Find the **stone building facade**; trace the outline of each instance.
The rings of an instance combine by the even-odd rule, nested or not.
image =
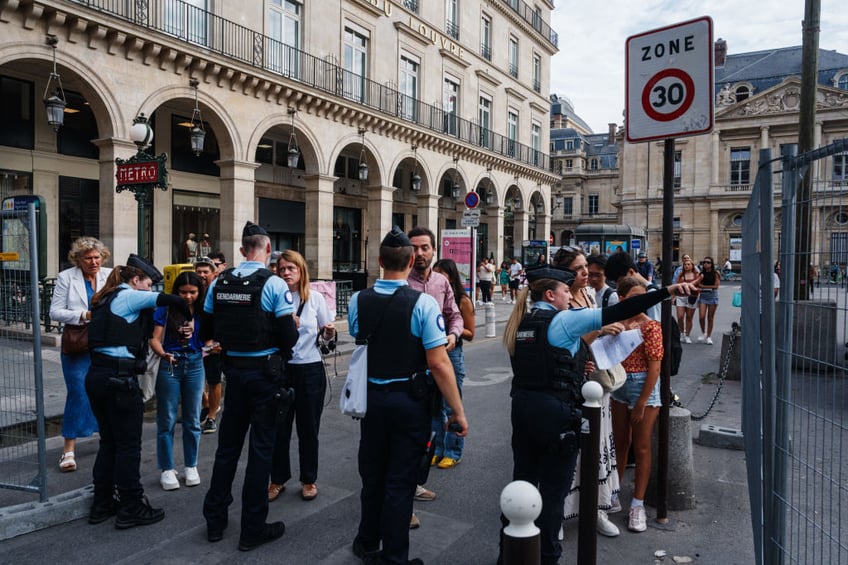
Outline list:
[[[48,215],[48,275],[62,269],[71,240],[80,235],[96,235],[111,247],[118,262],[137,249],[137,204],[130,193],[115,193],[116,158],[127,158],[137,153],[128,133],[136,115],[149,116],[155,135],[149,154],[168,153],[169,190],[154,192],[141,251],[160,266],[182,261],[187,233],[208,234],[212,246],[237,261],[239,233],[246,219],[258,220],[271,234],[275,248],[296,248],[306,256],[313,278],[373,278],[379,274],[376,259],[381,235],[393,224],[441,229],[459,227],[467,191],[477,191],[484,206],[478,237],[478,253],[500,257],[513,254],[534,228],[548,232],[550,187],[558,178],[550,172],[548,114],[549,64],[559,39],[549,25],[552,0],[446,0],[434,3],[414,0],[268,0],[248,3],[211,0],[151,0],[144,2],[41,0],[0,0],[0,112],[5,124],[0,139],[0,195],[37,194],[45,198]],[[64,125],[55,133],[48,123],[39,96],[45,91],[54,57],[67,102]],[[206,135],[203,150],[195,156],[188,138],[192,127],[201,123]],[[287,155],[295,148],[297,165],[288,167]],[[45,40],[49,34],[57,39],[55,51]],[[364,163],[368,177],[359,177]]]

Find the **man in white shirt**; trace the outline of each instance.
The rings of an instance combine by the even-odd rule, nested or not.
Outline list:
[[[509,268],[510,278],[509,284],[510,296],[510,303],[515,305],[520,282],[520,276],[523,272],[523,267],[519,262],[517,257],[513,257]]]

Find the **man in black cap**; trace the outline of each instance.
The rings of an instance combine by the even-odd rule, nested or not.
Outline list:
[[[361,438],[358,457],[362,488],[361,494],[362,514],[358,532],[353,544],[353,552],[358,558],[386,563],[422,563],[419,559],[409,560],[409,539],[408,524],[412,511],[419,466],[429,464],[427,447],[430,428],[429,400],[432,378],[453,411],[449,421],[459,436],[465,437],[468,426],[446,348],[445,322],[439,306],[432,297],[409,288],[407,278],[414,262],[413,246],[408,238],[396,225],[381,243],[379,262],[385,273],[372,288],[354,294],[350,301],[348,318],[350,333],[358,342],[368,344],[368,385],[367,412],[361,423]]]
[[[638,259],[636,265],[637,272],[649,283],[653,283],[654,273],[654,266],[648,259],[647,252],[640,252],[638,255]]]
[[[227,378],[225,397],[226,410],[221,422],[213,472],[203,509],[207,524],[207,537],[210,542],[220,541],[228,522],[228,508],[233,500],[231,490],[246,432],[250,429],[248,461],[242,491],[241,533],[238,548],[245,552],[282,536],[285,530],[283,522],[266,523],[268,508],[267,488],[276,433],[276,419],[285,395],[283,379],[284,361],[299,336],[293,317],[293,299],[285,283],[266,268],[271,251],[270,238],[262,227],[248,221],[243,229],[241,252],[246,259],[238,267],[224,271],[210,285],[204,304],[204,316],[201,323],[201,336],[204,341],[216,340],[225,351],[224,372]]]

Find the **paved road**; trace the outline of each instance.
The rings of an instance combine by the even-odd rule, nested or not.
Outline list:
[[[236,490],[229,528],[222,543],[207,544],[201,507],[216,445],[216,436],[202,436],[199,467],[203,484],[166,493],[159,488],[155,460],[155,424],[149,415],[144,430],[142,481],[153,504],[166,508],[166,520],[152,526],[116,532],[110,521],[96,526],[77,520],[3,542],[3,561],[22,564],[69,563],[189,563],[264,562],[341,564],[358,563],[349,550],[359,517],[359,480],[356,464],[359,425],[338,413],[337,398],[347,358],[340,358],[322,424],[318,498],[310,503],[300,500],[296,481],[271,507],[270,520],[284,519],[288,530],[281,540],[247,554],[237,551],[239,498]],[[484,339],[481,326],[478,339],[465,347],[469,375],[464,393],[471,428],[463,461],[455,470],[433,470],[428,486],[438,493],[436,501],[415,504],[423,527],[411,533],[412,553],[428,563],[474,564],[496,562],[499,524],[498,495],[511,478],[508,360],[499,338]],[[661,528],[652,523],[647,532],[640,534],[627,533],[624,513],[611,517],[624,531],[619,538],[598,540],[598,562],[655,564],[654,551],[667,550],[669,557],[660,563],[669,563],[672,555],[689,556],[702,563],[743,564],[753,560],[743,453],[694,445],[696,510],[671,512],[671,524]],[[694,412],[703,411],[712,398],[716,383],[702,375],[718,369],[720,342],[713,346],[686,344],[681,374],[674,379],[674,389]],[[55,438],[49,441],[49,481],[51,496],[90,483],[90,469],[97,446],[94,439],[78,442],[79,472],[61,475],[55,467],[62,440]],[[727,383],[706,423],[739,428],[741,395],[738,383]],[[722,288],[716,334],[738,318],[738,310],[729,307],[732,287]],[[576,561],[576,522],[567,524],[563,563]],[[31,495],[0,491],[0,508],[14,500],[32,501]],[[497,302],[498,319],[506,319],[510,306]],[[623,492],[624,501],[629,500],[631,475],[628,471]],[[503,323],[498,325],[498,335],[502,335]],[[241,466],[236,485],[244,474]]]

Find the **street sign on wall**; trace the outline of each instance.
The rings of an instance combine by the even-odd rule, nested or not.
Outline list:
[[[712,21],[708,16],[631,36],[626,41],[626,133],[628,142],[635,142],[702,134],[712,131],[714,122],[714,87]]]

